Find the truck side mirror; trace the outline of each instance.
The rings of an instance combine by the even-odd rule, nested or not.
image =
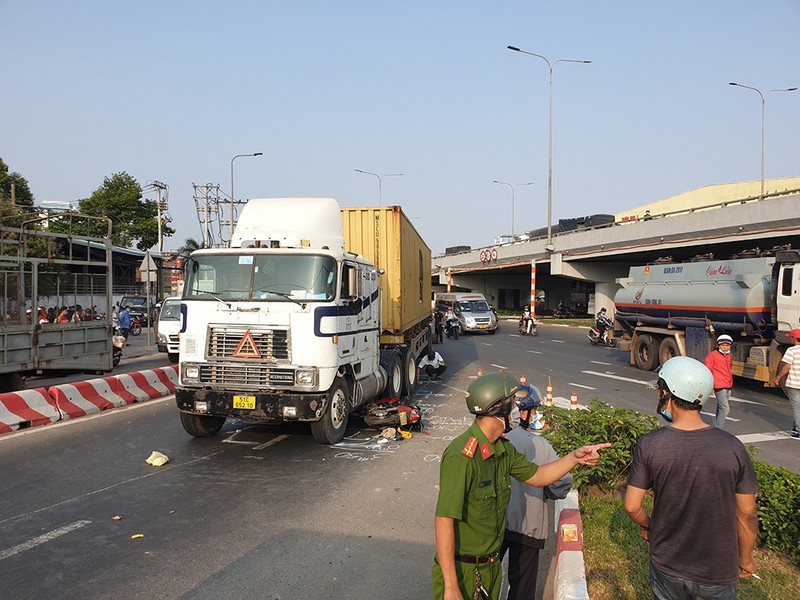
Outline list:
[[[360,297],[361,295],[359,271],[355,266],[349,265],[345,265],[345,288],[343,296],[343,299],[354,300]]]

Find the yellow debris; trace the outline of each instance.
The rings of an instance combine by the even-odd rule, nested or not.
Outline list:
[[[167,463],[169,459],[166,455],[162,453],[157,451],[153,451],[146,461],[149,464],[155,466],[162,466]]]

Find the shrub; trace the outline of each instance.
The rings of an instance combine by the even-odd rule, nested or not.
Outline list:
[[[760,490],[757,496],[759,523],[758,545],[789,555],[796,564],[800,565],[800,504],[800,476],[782,467],[776,467],[759,460],[752,460],[759,484]],[[751,454],[755,454],[757,450],[750,448]]]
[[[634,449],[638,438],[657,427],[657,420],[654,416],[642,414],[627,408],[614,408],[594,397],[589,404],[589,410],[567,410],[554,407],[541,409],[545,419],[550,425],[550,429],[544,431],[543,435],[549,440],[558,454],[563,455],[583,445],[611,442],[613,446],[601,451],[600,461],[596,467],[578,467],[573,472],[573,487],[583,490],[592,484],[604,490],[612,490],[626,483]]]

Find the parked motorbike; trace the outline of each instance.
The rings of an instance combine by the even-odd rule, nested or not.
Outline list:
[[[561,309],[557,308],[553,310],[553,317],[559,319],[570,319],[575,318],[575,314],[567,308]]]
[[[609,336],[609,333],[611,324],[610,319],[601,335],[600,328],[597,323],[593,326],[590,329],[587,337],[592,345],[596,345],[602,342],[607,346],[612,348],[616,346],[616,339]]]
[[[121,335],[122,334],[116,327],[112,335],[112,363],[114,367],[118,366],[122,357],[123,349],[126,345],[126,341],[125,337]]]
[[[525,318],[521,318],[519,322],[518,327],[520,335],[526,335],[538,336],[538,324],[534,318],[531,316]]]
[[[136,336],[140,335],[142,331],[142,327],[137,317],[131,317],[130,335]]]
[[[460,331],[460,325],[457,319],[455,318],[447,320],[445,328],[445,333],[448,338],[458,339]]]

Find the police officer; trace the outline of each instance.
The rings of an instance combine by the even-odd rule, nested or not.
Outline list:
[[[511,428],[510,414],[516,397],[524,397],[528,393],[521,391],[518,381],[506,372],[485,374],[469,386],[466,397],[467,409],[477,417],[471,427],[463,434],[453,440],[443,454],[440,472],[440,488],[435,519],[436,555],[432,570],[433,596],[438,599],[498,599],[502,582],[501,566],[498,559],[506,524],[506,512],[511,492],[510,477],[539,488],[554,483],[579,464],[596,465],[599,458],[598,450],[609,447],[608,443],[582,447],[555,461],[539,466],[529,461],[501,435]]]

